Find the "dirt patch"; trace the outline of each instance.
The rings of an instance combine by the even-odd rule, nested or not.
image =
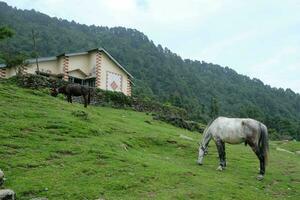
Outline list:
[[[296,183],[300,183],[300,179],[298,178],[291,178],[291,182]]]
[[[12,149],[21,149],[24,147],[14,144],[5,144],[1,145]]]
[[[29,169],[33,169],[45,166],[45,164],[39,163],[24,163],[26,164],[21,164],[17,165],[17,167],[22,168]]]
[[[196,174],[192,172],[186,172],[182,175],[187,176],[196,176]]]
[[[167,140],[167,143],[173,144],[177,144],[177,141],[173,140]]]
[[[71,156],[79,154],[79,153],[69,150],[58,150],[54,152],[56,153],[63,156]]]
[[[67,139],[62,137],[57,137],[52,139],[54,141],[67,141]]]

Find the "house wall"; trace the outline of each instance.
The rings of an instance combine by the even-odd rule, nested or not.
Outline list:
[[[88,54],[86,54],[84,55],[70,56],[69,59],[69,65],[68,70],[71,71],[76,69],[80,69],[81,70],[86,74],[88,75],[91,71],[90,60],[90,55]]]
[[[64,57],[62,56],[60,57],[58,57],[57,60],[57,68],[59,73],[63,74],[63,65]]]
[[[122,76],[122,92],[127,95],[131,95],[128,92],[127,85],[128,87],[128,75],[113,62],[106,54],[102,53],[101,56],[102,56],[101,63],[101,77],[102,83],[100,86],[101,89],[106,90],[107,72],[107,71],[112,72],[118,74]]]
[[[6,69],[4,68],[0,68],[0,78],[6,78]]]
[[[78,78],[83,79],[85,78],[84,74],[83,74],[77,70],[76,71],[72,71],[68,73],[68,75],[74,77]]]
[[[89,63],[90,69],[90,73],[88,73],[89,76],[93,75],[95,76],[96,61],[96,56],[97,52],[90,52],[89,57]],[[93,74],[90,74],[91,73]]]
[[[61,73],[57,65],[57,61],[55,60],[51,61],[47,61],[39,62],[39,70],[42,72],[46,72],[50,70],[52,74],[57,74]],[[29,64],[26,68],[27,68],[26,72],[31,74],[35,74],[37,69],[36,63],[31,63],[33,64]]]
[[[12,67],[10,68],[6,68],[6,78],[9,78],[16,75],[16,67]]]

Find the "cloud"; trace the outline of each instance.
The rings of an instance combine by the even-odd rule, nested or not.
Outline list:
[[[270,57],[260,62],[253,65],[248,68],[248,73],[251,77],[255,77],[259,78],[263,80],[268,84],[278,87],[286,88],[290,88],[294,90],[300,94],[300,81],[299,77],[300,63],[300,55],[299,57],[300,48],[296,46],[289,46],[280,50]]]
[[[180,23],[192,23],[208,16],[210,13],[215,12],[222,7],[225,1],[219,0],[187,0],[183,1],[161,0],[100,0],[96,1],[88,0],[83,1],[79,0],[6,0],[9,4],[28,9],[34,8],[46,13],[60,17],[65,17],[69,19],[75,18],[77,21],[89,24],[106,25],[112,26],[121,25],[139,26],[143,25],[143,22],[151,22],[153,23],[146,26],[159,24],[164,25],[171,25],[173,26]]]

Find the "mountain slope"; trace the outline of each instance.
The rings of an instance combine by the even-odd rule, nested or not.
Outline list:
[[[255,179],[259,162],[250,148],[243,145],[227,145],[228,167],[224,172],[220,173],[215,170],[218,164],[216,148],[212,142],[207,156],[204,161],[204,165],[200,167],[196,164],[199,134],[180,129],[158,121],[153,121],[149,115],[126,110],[90,106],[85,110],[81,104],[70,104],[58,98],[51,97],[46,92],[21,89],[11,84],[0,83],[0,119],[1,123],[0,136],[0,168],[5,172],[7,179],[5,186],[14,189],[17,193],[18,199],[24,200],[36,197],[46,197],[50,199],[95,199],[100,197],[106,199],[255,199],[281,199],[285,198],[296,199],[300,196],[300,164],[299,155],[274,150],[279,147],[293,151],[300,150],[299,142],[290,142],[286,143],[272,142],[270,146],[270,159],[265,179],[260,182]],[[180,136],[182,135],[192,138],[188,140]]]
[[[136,85],[133,91],[135,95],[144,96],[187,109],[191,119],[205,121],[210,119],[212,97],[216,99],[219,106],[219,114],[234,117],[251,117],[262,121],[281,135],[288,135],[300,139],[300,95],[290,90],[277,89],[263,84],[260,80],[241,75],[229,68],[205,62],[186,60],[159,45],[157,46],[142,33],[136,30],[119,27],[112,28],[81,25],[77,23],[51,17],[35,11],[21,10],[10,7],[5,3],[0,3],[0,26],[6,25],[15,30],[16,34],[12,39],[0,43],[0,50],[11,52],[18,52],[22,51],[30,53],[32,49],[31,30],[34,29],[38,34],[38,49],[41,56],[57,55],[63,52],[76,52],[98,47],[104,47],[134,75]]]

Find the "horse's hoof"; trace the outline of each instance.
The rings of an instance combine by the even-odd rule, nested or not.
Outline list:
[[[225,169],[221,166],[220,166],[215,170],[219,171],[223,171]]]
[[[197,161],[197,164],[201,166],[202,164],[203,166],[203,164]]]
[[[256,179],[260,181],[264,179],[264,175],[259,174],[256,178]]]

